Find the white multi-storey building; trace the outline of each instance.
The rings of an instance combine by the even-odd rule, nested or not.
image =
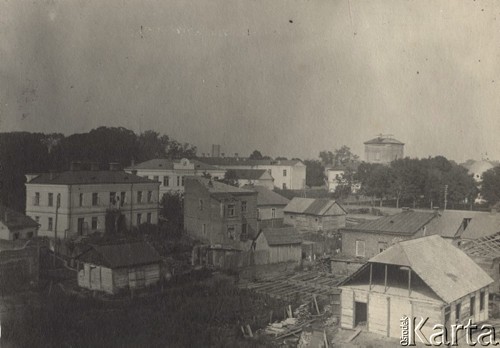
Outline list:
[[[158,159],[153,159],[129,167],[125,169],[127,172],[132,173],[144,178],[147,178],[160,183],[160,199],[166,192],[173,192],[184,193],[184,178],[187,176],[198,176],[209,175],[212,179],[216,180],[224,178],[226,170],[195,160],[182,159],[180,160]]]
[[[135,227],[143,223],[158,224],[159,183],[123,171],[111,166],[109,170],[99,170],[96,166],[92,166],[91,170],[78,170],[74,167],[68,171],[56,173],[32,174],[27,174],[26,191],[26,214],[40,224],[39,235],[61,238],[83,235],[97,231],[105,231],[106,215],[121,216],[124,220],[127,228]]]

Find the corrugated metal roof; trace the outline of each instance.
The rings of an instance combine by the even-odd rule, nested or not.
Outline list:
[[[465,253],[442,238],[436,235],[401,242],[390,247],[381,253],[369,260],[369,262],[374,263],[390,264],[410,267],[437,295],[447,303],[450,303],[462,297],[487,286],[494,281],[469,257]]]
[[[160,262],[162,259],[156,250],[148,244],[144,242],[130,242],[132,243],[127,243],[103,245],[91,245],[89,250],[77,257],[80,260],[86,262],[90,262],[110,268],[118,268],[155,263]]]
[[[288,199],[263,186],[256,185],[254,186],[246,185],[241,188],[258,192],[257,201],[257,206],[285,206],[289,203]]]
[[[82,171],[68,171],[56,173],[45,173],[41,174],[27,183],[28,184],[46,184],[57,185],[88,184],[136,183],[158,183],[155,181],[151,180],[119,170],[97,171],[84,170]]]
[[[378,233],[388,233],[395,234],[412,235],[429,223],[433,219],[438,215],[434,212],[418,212],[409,210],[411,211],[404,211],[398,214],[359,224],[351,227],[342,228],[343,231],[358,231]]]
[[[281,245],[300,244],[302,243],[302,239],[298,231],[293,227],[284,227],[282,228],[267,228],[262,230],[262,232],[266,238],[267,242],[269,246]]]
[[[324,215],[329,211],[331,211],[328,215],[344,215],[347,213],[345,211],[336,201],[327,199],[320,199],[306,198],[294,197],[288,204],[284,209],[284,212],[293,213],[313,215],[319,216]]]

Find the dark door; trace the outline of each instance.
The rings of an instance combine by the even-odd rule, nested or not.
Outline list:
[[[84,218],[78,218],[78,223],[77,221],[78,227],[77,227],[78,229],[78,235],[83,235],[84,225]]]
[[[355,302],[355,326],[359,325],[361,323],[366,323],[367,319],[367,303]]]

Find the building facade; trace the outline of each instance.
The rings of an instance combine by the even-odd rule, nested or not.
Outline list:
[[[289,202],[289,200],[264,186],[251,185],[241,187],[245,189],[255,191],[258,193],[257,200],[257,211],[259,230],[266,227],[278,227],[283,225],[284,217],[284,209]]]
[[[404,143],[391,137],[380,135],[379,137],[369,140],[364,143],[365,147],[365,158],[366,162],[371,163],[389,164],[391,162],[395,160],[404,158]]]
[[[160,198],[166,193],[183,193],[185,184],[184,179],[188,176],[209,176],[215,180],[224,178],[226,170],[196,160],[180,159],[182,160],[153,159],[148,161],[133,165],[125,169],[125,171],[160,183]]]
[[[237,181],[240,188],[246,185],[253,185],[266,187],[267,189],[272,190],[274,189],[274,179],[268,171],[264,169],[228,169],[228,172],[232,173]]]
[[[184,228],[190,236],[204,244],[219,246],[225,250],[248,250],[251,244],[251,240],[257,235],[257,192],[231,186],[202,177],[191,176],[186,178],[184,198]]]
[[[39,234],[44,236],[64,238],[88,234],[94,232],[104,232],[106,228],[106,219],[120,219],[130,229],[144,223],[158,224],[159,183],[115,169],[103,171],[98,169],[92,170],[79,170],[73,167],[73,170],[57,173],[50,173],[27,175],[26,190],[26,214],[36,221],[40,225]]]
[[[5,240],[14,241],[20,239],[30,239],[37,236],[38,232],[39,224],[33,219],[21,213],[15,211],[11,209],[4,206],[0,206],[0,239]]]
[[[305,188],[306,178],[306,166],[299,160],[251,160],[246,158],[224,157],[208,157],[199,159],[205,163],[226,169],[262,169],[267,170],[274,180],[274,186],[283,189],[299,190]]]
[[[302,256],[302,240],[297,230],[292,227],[282,227],[278,228],[266,228],[260,231],[254,243],[254,251],[265,251],[269,254],[268,263],[295,262],[300,263]]]

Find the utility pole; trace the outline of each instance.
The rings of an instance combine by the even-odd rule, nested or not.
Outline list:
[[[448,185],[445,185],[445,199],[444,206],[445,204],[444,208],[446,211],[447,207],[447,205],[448,199],[447,201],[448,191]]]
[[[56,256],[58,240],[57,234],[58,218],[58,211],[60,207],[60,203],[61,195],[57,193],[56,204],[55,224],[54,233],[55,237],[54,246],[54,252],[53,265],[55,269],[56,263]]]

